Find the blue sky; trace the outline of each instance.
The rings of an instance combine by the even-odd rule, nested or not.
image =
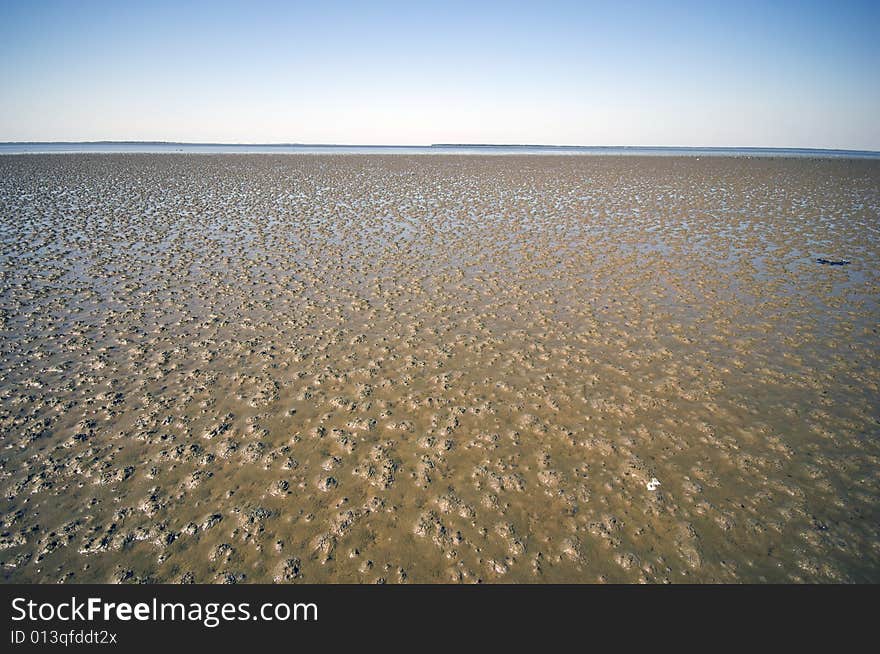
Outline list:
[[[0,0],[0,140],[167,140],[209,142],[290,142],[422,144],[436,142],[536,143],[556,144],[823,147],[880,150],[880,2],[545,2],[182,2]]]

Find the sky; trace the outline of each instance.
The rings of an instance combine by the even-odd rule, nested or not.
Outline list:
[[[193,142],[383,144],[478,143],[598,145],[807,147],[880,150],[880,0],[842,1],[640,2],[636,1],[456,2],[210,1],[0,0],[0,141],[156,140]]]

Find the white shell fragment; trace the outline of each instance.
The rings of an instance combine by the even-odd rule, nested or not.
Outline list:
[[[652,478],[649,482],[647,482],[646,486],[649,491],[654,491],[661,485],[660,481],[656,478]]]

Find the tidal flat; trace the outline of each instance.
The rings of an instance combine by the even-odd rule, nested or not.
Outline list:
[[[806,158],[587,156],[66,154],[0,156],[0,568],[3,582],[234,582],[483,583],[880,582],[880,160]]]

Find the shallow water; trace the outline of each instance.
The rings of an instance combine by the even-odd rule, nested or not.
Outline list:
[[[0,158],[0,486],[3,496],[0,559],[4,581],[603,582],[880,581],[880,376],[878,336],[880,285],[880,161],[790,158],[198,155],[10,155]],[[851,260],[849,266],[819,266],[817,257]]]

